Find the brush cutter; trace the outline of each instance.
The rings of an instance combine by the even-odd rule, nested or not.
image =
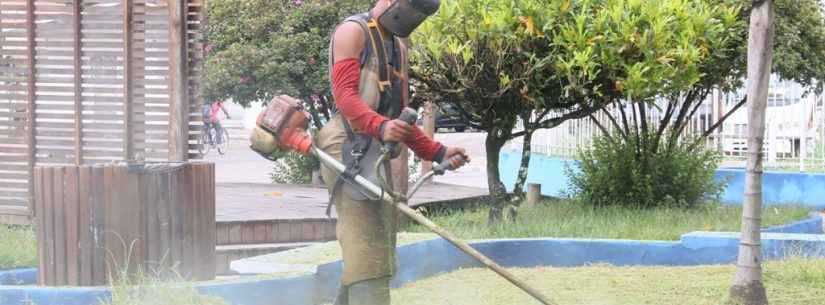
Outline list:
[[[345,171],[345,165],[314,145],[309,130],[309,114],[304,110],[299,101],[287,96],[280,96],[275,98],[258,118],[256,127],[252,135],[252,144],[251,148],[268,159],[272,160],[288,151],[294,151],[304,154],[311,154],[316,156],[324,165],[340,174]],[[548,298],[484,255],[468,245],[452,233],[437,225],[417,211],[404,204],[421,186],[423,182],[434,175],[442,175],[448,171],[455,170],[462,161],[460,155],[436,165],[432,171],[421,177],[406,195],[402,195],[391,193],[383,179],[378,185],[360,175],[355,175],[352,181],[357,184],[383,202],[392,206],[418,223],[426,227],[516,286],[543,304],[548,305],[552,304]],[[407,107],[398,118],[412,125],[417,120],[417,112]],[[387,160],[396,143],[386,143],[382,150],[383,156],[374,169],[379,172],[383,160]]]

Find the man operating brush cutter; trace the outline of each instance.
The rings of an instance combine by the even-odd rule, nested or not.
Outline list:
[[[298,101],[286,96],[276,97],[259,117],[258,126],[252,136],[252,148],[268,158],[286,149],[317,155],[322,163],[322,174],[330,193],[330,204],[335,206],[338,217],[336,232],[343,254],[343,270],[340,289],[335,301],[335,305],[390,305],[389,281],[394,272],[397,217],[400,211],[437,233],[546,304],[550,304],[539,293],[525,285],[499,266],[404,204],[422,183],[417,184],[409,194],[398,194],[404,191],[393,187],[393,182],[407,181],[407,177],[391,176],[391,168],[406,167],[401,156],[407,153],[406,147],[395,143],[404,143],[421,158],[439,163],[438,167],[420,180],[463,166],[469,159],[463,148],[447,147],[429,138],[414,125],[417,115],[414,110],[405,107],[409,99],[407,38],[426,18],[436,12],[439,6],[438,0],[379,0],[369,12],[345,19],[333,33],[330,46],[330,75],[333,94],[339,113],[316,134],[313,142],[306,133],[308,117]]]

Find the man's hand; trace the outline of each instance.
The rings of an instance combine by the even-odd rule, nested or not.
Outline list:
[[[382,138],[383,142],[393,142],[395,143],[404,142],[407,138],[412,132],[413,126],[399,119],[394,119],[396,120],[387,121],[383,127],[383,131]]]
[[[470,157],[466,153],[465,149],[457,147],[448,147],[445,152],[443,160],[445,162],[452,162],[453,169],[456,169],[470,162]],[[462,158],[454,158],[458,160],[455,160],[452,158],[456,156],[460,156]]]

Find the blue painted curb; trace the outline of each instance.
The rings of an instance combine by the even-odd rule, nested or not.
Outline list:
[[[692,232],[682,236],[681,241],[654,241],[551,238],[509,239],[476,241],[471,243],[473,247],[505,267],[531,267],[544,266],[567,267],[580,266],[593,263],[606,263],[618,266],[683,266],[733,263],[738,253],[739,233],[723,232]],[[317,266],[316,272],[280,278],[263,279],[254,276],[231,281],[199,283],[195,286],[203,293],[220,297],[235,305],[313,305],[331,301],[336,293],[343,262],[337,261]],[[482,266],[443,239],[433,239],[399,247],[397,253],[398,269],[391,283],[394,288],[408,283],[463,268]],[[95,305],[110,296],[107,287],[76,288],[21,286],[14,286],[9,284],[34,284],[35,268],[22,270],[0,271],[0,305],[28,305],[32,303],[39,305]],[[765,229],[762,235],[763,254],[766,259],[780,259],[789,255],[799,255],[825,258],[825,235],[800,233],[822,233],[822,218],[818,216],[787,225]]]
[[[0,270],[0,285],[19,285],[29,283],[35,283],[37,276],[37,268],[26,268],[24,269]]]
[[[823,220],[822,216],[818,213],[813,212],[811,218],[803,220],[798,221],[790,224],[785,225],[775,226],[763,229],[762,232],[771,233],[788,233],[811,234],[824,234],[823,229],[825,226],[823,226]]]

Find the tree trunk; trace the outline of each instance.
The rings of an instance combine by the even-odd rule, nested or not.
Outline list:
[[[488,188],[492,201],[492,205],[488,220],[491,223],[501,222],[504,207],[509,200],[506,189],[500,178],[499,164],[500,158],[500,153],[503,146],[506,142],[506,139],[502,139],[498,132],[497,128],[493,128],[488,131],[485,142],[487,165]]]
[[[523,137],[523,143],[521,161],[518,173],[513,192],[515,197],[519,200],[524,200],[524,186],[526,182],[531,155],[531,143],[534,130],[532,130],[528,127],[525,127],[525,133]]]
[[[729,294],[733,301],[746,305],[763,305],[768,304],[766,293],[763,285],[761,264],[762,258],[760,229],[761,225],[762,193],[762,150],[765,127],[765,114],[773,54],[774,16],[772,0],[755,1],[751,14],[749,37],[748,44],[747,91],[749,111],[748,155],[741,237],[737,265],[737,271]]]

